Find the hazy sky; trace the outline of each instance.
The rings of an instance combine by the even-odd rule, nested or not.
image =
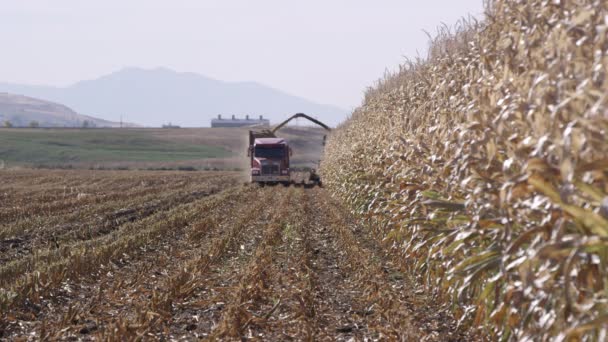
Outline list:
[[[306,1],[252,0],[207,1],[203,0],[30,0],[24,1],[0,0],[0,82],[8,82],[53,85],[66,85],[84,79],[92,79],[128,66],[151,68],[164,66],[179,71],[194,72],[225,81],[256,81],[318,102],[337,105],[351,110],[361,102],[363,91],[382,75],[387,68],[391,70],[404,61],[404,56],[413,57],[426,54],[427,38],[423,30],[433,32],[441,22],[452,24],[469,13],[481,18],[483,11],[482,0],[310,0]]]

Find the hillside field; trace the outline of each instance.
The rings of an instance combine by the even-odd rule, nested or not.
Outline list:
[[[152,129],[136,128],[122,129],[114,128],[92,129],[0,129],[0,156],[5,168],[16,167],[59,168],[130,169],[242,169],[247,167],[246,147],[247,143],[247,129],[213,128]],[[321,156],[323,132],[314,128],[296,128],[289,127],[279,131],[278,135],[287,139],[294,150],[293,166],[315,166]]]

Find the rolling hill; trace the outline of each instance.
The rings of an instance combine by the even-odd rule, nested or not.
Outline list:
[[[308,113],[333,126],[343,120],[347,116],[347,111],[337,107],[315,103],[254,82],[240,82],[236,83],[224,82],[193,73],[182,73],[163,68],[149,70],[137,68],[127,68],[94,80],[82,81],[67,87],[34,86],[0,83],[0,91],[25,95],[66,104],[78,112],[96,116],[108,120],[116,120],[122,116],[130,122],[157,127],[169,122],[183,126],[196,127],[209,126],[210,120],[219,114],[243,116],[247,114],[256,116],[263,115],[275,123],[296,112]]]
[[[7,93],[0,93],[0,123],[3,124],[8,120],[14,127],[27,126],[34,121],[38,123],[40,127],[82,127],[86,121],[86,125],[98,127],[119,127],[119,123],[104,120],[84,115],[79,114],[70,108],[60,104],[20,95],[16,95]]]

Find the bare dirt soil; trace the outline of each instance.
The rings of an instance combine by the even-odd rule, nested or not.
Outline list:
[[[196,340],[426,340],[433,341],[468,340],[442,306],[431,298],[404,272],[399,260],[386,255],[376,238],[322,188],[286,187],[260,187],[244,184],[238,173],[158,172],[27,171],[23,173],[0,171],[0,281],[0,340]]]

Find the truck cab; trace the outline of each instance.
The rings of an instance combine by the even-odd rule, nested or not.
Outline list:
[[[252,183],[267,184],[274,184],[281,183],[285,185],[292,184],[290,165],[291,149],[285,140],[276,136],[275,132],[285,126],[293,119],[304,118],[322,127],[331,132],[331,128],[314,118],[302,113],[297,113],[281,123],[272,129],[256,130],[249,130],[249,138],[248,157],[250,157],[250,175]],[[316,172],[312,172],[309,180],[318,185],[322,185],[320,179]],[[323,142],[325,146],[325,136]]]
[[[285,139],[274,137],[251,137],[248,154],[251,162],[251,183],[274,184],[279,183],[290,184],[290,159],[291,151]]]

